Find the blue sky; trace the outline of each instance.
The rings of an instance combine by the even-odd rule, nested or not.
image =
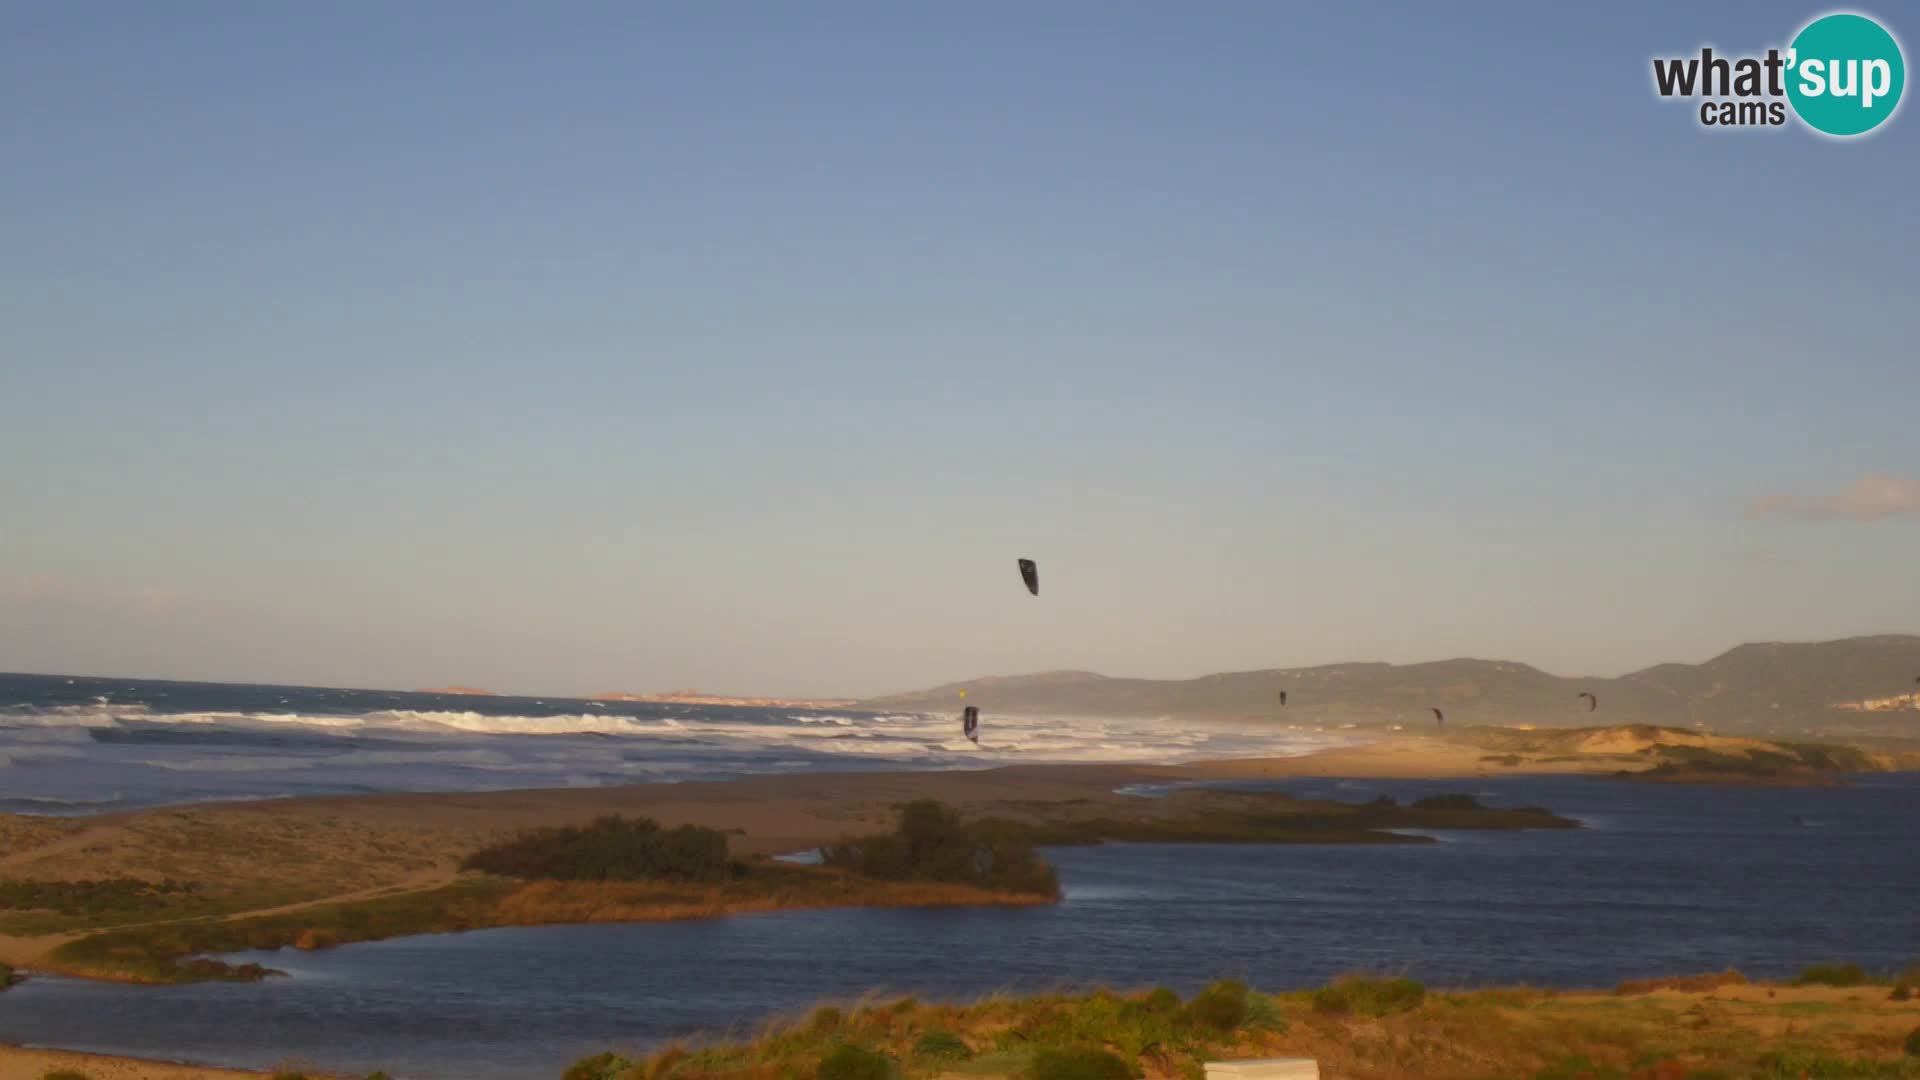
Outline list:
[[[1916,117],[1844,144],[1796,128],[1713,133],[1651,90],[1650,57],[1778,46],[1822,7],[1777,4],[1370,6],[1234,4],[253,4],[0,6],[0,631],[0,669],[393,686],[458,682],[543,693],[680,688],[812,694],[885,691],[980,674],[1077,667],[1154,677],[1355,659],[1516,658],[1569,674],[1615,674],[1659,660],[1700,660],[1740,641],[1920,631],[1920,387]],[[1042,561],[1042,597],[1019,589],[1019,555]],[[1877,473],[1880,501],[1848,502],[1848,489]]]

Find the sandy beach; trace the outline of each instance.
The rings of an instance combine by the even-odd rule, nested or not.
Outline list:
[[[0,1045],[0,1080],[39,1080],[53,1072],[72,1072],[91,1080],[227,1080],[268,1076],[273,1074],[151,1061],[130,1058]],[[308,1080],[325,1080],[321,1074],[307,1073]]]

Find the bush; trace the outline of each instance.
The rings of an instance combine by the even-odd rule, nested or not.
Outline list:
[[[1246,1020],[1248,1015],[1248,988],[1241,982],[1224,980],[1211,985],[1193,999],[1187,1006],[1188,1015],[1194,1023],[1224,1033],[1236,1031]]]
[[[90,1080],[85,1074],[71,1070],[55,1070],[44,1074],[41,1080]]]
[[[1822,985],[1836,987],[1853,987],[1865,984],[1869,979],[1860,965],[1849,963],[1833,963],[1810,966],[1803,969],[1791,982],[1795,986]]]
[[[1028,1072],[1029,1080],[1132,1080],[1132,1071],[1126,1062],[1110,1052],[1091,1048],[1041,1049],[1034,1056]]]
[[[368,1075],[364,1080],[391,1080],[391,1077],[383,1071],[377,1071]]]
[[[1145,1008],[1152,1012],[1162,1014],[1170,1014],[1181,1008],[1181,1000],[1177,993],[1169,988],[1162,986],[1153,989],[1145,997],[1142,1002]]]
[[[971,1050],[963,1040],[951,1032],[943,1030],[932,1030],[923,1034],[914,1045],[913,1053],[919,1057],[942,1061],[963,1061],[971,1057]]]
[[[1284,1032],[1287,1026],[1286,1020],[1273,997],[1256,991],[1248,993],[1245,1026],[1252,1029],[1277,1033]]]
[[[1379,1017],[1416,1008],[1423,1002],[1425,991],[1423,984],[1408,978],[1380,979],[1351,978],[1341,980],[1315,991],[1312,1004],[1316,1012],[1340,1015],[1350,1014],[1368,1017]]]
[[[14,968],[4,962],[0,962],[0,990],[3,990],[21,981],[21,977],[17,975]]]
[[[734,874],[737,866],[729,859],[726,835],[718,830],[689,825],[667,830],[651,819],[627,819],[616,815],[599,818],[589,825],[542,828],[523,833],[516,839],[477,851],[462,861],[462,867],[506,877],[559,880],[619,881],[662,879],[707,882],[723,881]]]
[[[935,800],[918,800],[905,805],[894,833],[845,840],[822,848],[824,864],[881,880],[916,880],[968,884],[990,889],[1058,896],[1058,881],[1053,869],[1037,856],[1031,842],[1016,828],[990,821],[964,825],[957,811]]]
[[[1903,1048],[1906,1055],[1912,1057],[1920,1057],[1920,1028],[1916,1028],[1904,1041]]]
[[[1912,998],[1912,992],[1907,985],[1903,984],[1895,987],[1891,992],[1889,996],[1890,1000],[1898,1002],[1905,1002]]]
[[[810,1016],[807,1023],[808,1030],[815,1035],[829,1033],[840,1028],[844,1021],[844,1015],[839,1008],[832,1006],[820,1006]]]
[[[851,1044],[842,1044],[822,1060],[816,1071],[816,1080],[889,1080],[893,1063],[886,1055]]]

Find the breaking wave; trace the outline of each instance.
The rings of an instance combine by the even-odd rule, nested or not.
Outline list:
[[[47,692],[38,677],[0,677],[0,719],[0,757],[16,807],[29,813],[82,813],[133,805],[337,792],[466,790],[700,780],[764,773],[983,768],[1016,763],[1176,763],[1209,758],[1297,755],[1343,739],[1268,726],[1174,722],[1164,717],[1076,718],[984,716],[978,745],[962,737],[958,716],[627,702],[451,698],[445,695],[268,687],[114,685],[112,695],[70,685]],[[42,697],[15,692],[11,679],[42,688]]]

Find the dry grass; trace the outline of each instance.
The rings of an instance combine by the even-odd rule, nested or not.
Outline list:
[[[1054,899],[943,883],[874,881],[830,869],[760,862],[743,878],[720,884],[625,882],[524,882],[485,876],[467,876],[438,887],[231,919],[198,919],[110,929],[61,944],[48,955],[47,966],[73,975],[145,983],[263,977],[262,970],[233,971],[214,961],[182,962],[196,955],[288,947],[314,949],[405,935],[553,924],[672,921],[791,909],[865,906],[894,907],[1045,904]]]
[[[752,1041],[675,1047],[638,1062],[610,1058],[582,1064],[576,1080],[684,1080],[806,1077],[838,1045],[853,1044],[887,1054],[905,1077],[1024,1077],[1039,1049],[1097,1047],[1115,1053],[1150,1080],[1191,1078],[1203,1060],[1288,1055],[1316,1058],[1325,1077],[1343,1080],[1487,1080],[1491,1078],[1678,1080],[1689,1077],[1920,1076],[1920,1060],[1903,1057],[1901,1042],[1920,1019],[1920,1008],[1823,988],[1763,987],[1717,975],[1661,980],[1658,993],[1577,993],[1508,989],[1428,994],[1417,1006],[1382,1016],[1315,1012],[1312,991],[1273,996],[1249,992],[1246,1018],[1225,1030],[1190,1005],[1169,1004],[1165,993],[1046,995],[1016,1000],[1000,996],[967,1005],[869,1002],[850,1009],[827,1008],[768,1028]],[[922,1046],[951,1047],[951,1038],[964,1052],[920,1053]]]

